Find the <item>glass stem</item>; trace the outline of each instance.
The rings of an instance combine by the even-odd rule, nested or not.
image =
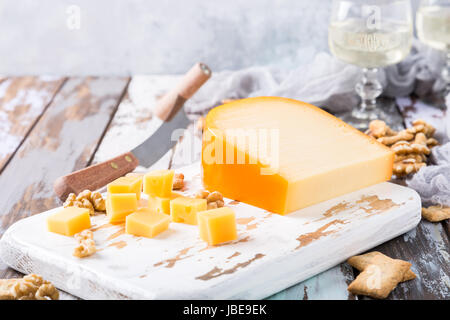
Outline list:
[[[450,94],[450,51],[446,51],[446,62],[444,67],[442,71],[442,77],[445,82],[445,92],[446,96],[449,92]]]
[[[359,82],[357,83],[355,88],[357,93],[361,98],[360,112],[368,112],[375,109],[376,103],[376,98],[380,96],[382,92],[382,86],[378,79],[378,68],[363,68],[363,73],[361,78]]]

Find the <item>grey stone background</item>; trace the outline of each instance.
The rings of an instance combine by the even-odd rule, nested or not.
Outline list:
[[[184,73],[195,61],[204,61],[215,71],[240,68],[257,65],[277,64],[289,68],[308,61],[318,51],[328,50],[327,41],[327,28],[331,5],[331,0],[129,0],[38,0],[0,0],[0,74],[13,75],[32,74],[97,75],[118,75],[168,73]],[[79,25],[71,23],[73,16],[72,5],[79,7]]]

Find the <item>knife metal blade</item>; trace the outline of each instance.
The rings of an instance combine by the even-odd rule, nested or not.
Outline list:
[[[177,140],[171,138],[176,129],[186,129],[190,122],[185,113],[182,107],[169,122],[163,122],[161,126],[148,138],[142,143],[130,152],[139,160],[139,165],[143,166],[148,168],[155,163],[169,150],[176,144]]]

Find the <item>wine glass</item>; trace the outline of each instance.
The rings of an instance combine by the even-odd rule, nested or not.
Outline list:
[[[446,94],[450,92],[450,0],[422,0],[416,15],[416,23],[417,35],[422,42],[433,48],[444,52],[446,56],[446,65],[442,71],[442,77],[446,84],[445,93]]]
[[[362,102],[349,113],[343,116],[343,120],[361,130],[367,128],[370,121],[374,119],[388,120],[388,115],[381,109],[376,100],[381,94],[383,89],[378,77],[379,68],[398,63],[408,55],[411,49],[413,32],[410,0],[333,0],[331,18],[329,26],[329,46],[333,55],[345,62],[356,65],[362,68],[362,77],[354,87]]]

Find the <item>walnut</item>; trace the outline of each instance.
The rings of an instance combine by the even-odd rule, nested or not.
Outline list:
[[[174,177],[173,186],[173,190],[179,190],[183,188],[184,186],[184,175],[181,173],[175,173]]]
[[[436,139],[432,138],[428,138],[426,142],[426,143],[428,147],[432,147],[438,145],[438,141]]]
[[[72,193],[70,193],[67,198],[65,202],[64,203],[64,207],[74,206],[72,205],[76,200],[76,194]]]
[[[398,155],[404,155],[409,154],[414,152],[412,148],[410,143],[407,141],[398,141],[391,146],[391,148],[397,156]]]
[[[206,190],[201,190],[196,194],[196,198],[205,199],[207,200],[207,209],[209,210],[223,207],[224,205],[223,197],[221,193],[216,191],[212,192],[211,193]]]
[[[209,202],[215,202],[219,200],[222,200],[223,202],[223,198],[222,194],[216,191],[213,192],[211,192],[206,198],[208,203]]]
[[[400,141],[408,141],[413,139],[414,138],[414,134],[411,133],[406,130],[403,130],[392,136],[387,136],[378,138],[377,140],[382,143],[389,146],[394,144]]]
[[[411,153],[409,154],[395,154],[394,161],[395,162],[406,161],[404,162],[411,163],[418,163],[425,162],[426,160],[426,156],[422,154]]]
[[[76,200],[89,199],[90,199],[91,195],[91,191],[89,190],[85,190],[83,191],[77,195]]]
[[[215,202],[211,202],[213,203],[207,203],[207,210],[216,209],[218,208],[218,204]]]
[[[79,258],[83,258],[91,255],[95,253],[96,251],[95,241],[93,239],[93,232],[90,230],[83,230],[83,231],[74,235],[74,237],[78,242],[78,246],[74,248],[73,255]]]
[[[376,138],[378,138],[386,136],[391,136],[396,134],[396,132],[391,129],[384,121],[379,120],[375,120],[371,122],[369,126],[369,130],[368,134]]]
[[[213,209],[220,208],[224,206],[224,201],[222,200],[218,200],[215,202],[211,202],[207,203],[207,208],[208,210]]]
[[[58,300],[59,298],[59,293],[55,287],[50,283],[51,284],[44,284],[40,286],[35,295],[36,300]]]
[[[44,280],[41,276],[35,274],[31,274],[26,276],[21,279],[6,279],[0,280],[0,300],[59,300],[59,293],[57,289],[48,281]]]
[[[91,200],[96,211],[106,211],[106,206],[105,201],[102,196],[99,192],[92,192],[90,200]]]
[[[423,120],[422,119],[418,119],[414,121],[413,120],[412,124],[415,129],[416,127],[417,132],[421,132],[425,134],[427,137],[431,137],[433,136],[435,132],[435,128],[434,127]]]
[[[206,199],[209,194],[210,193],[206,190],[201,190],[197,192],[195,196],[195,198],[204,199]]]
[[[424,166],[426,166],[427,156],[431,153],[430,149],[438,144],[437,140],[432,137],[435,131],[435,128],[423,120],[417,120],[413,122],[413,126],[404,130],[397,132],[389,128],[384,121],[378,120],[374,120],[369,124],[369,129],[366,133],[392,149],[395,154],[393,172],[396,176],[400,177],[417,172]]]
[[[94,215],[95,213],[95,209],[92,203],[89,199],[85,198],[81,198],[83,199],[78,200],[75,202],[75,206],[82,208],[86,208],[89,209],[90,215]]]
[[[424,133],[420,132],[416,134],[416,135],[413,142],[411,143],[411,147],[415,153],[422,153],[426,155],[429,155],[431,152],[427,145],[427,138]]]
[[[80,258],[88,257],[89,256],[93,255],[96,251],[95,241],[90,239],[87,239],[80,242],[79,242],[78,246],[75,247],[73,252],[73,256]]]
[[[426,166],[426,164],[422,162],[423,163],[412,163],[405,161],[400,161],[402,162],[398,162],[394,163],[394,166],[393,171],[395,175],[400,176],[407,175],[409,174],[418,172],[423,166]]]
[[[94,215],[96,211],[99,212],[104,212],[106,209],[105,201],[102,196],[99,192],[92,192],[89,190],[85,190],[77,195],[73,193],[69,194],[69,195],[64,203],[64,207],[68,207],[72,206],[89,209],[91,215]]]

